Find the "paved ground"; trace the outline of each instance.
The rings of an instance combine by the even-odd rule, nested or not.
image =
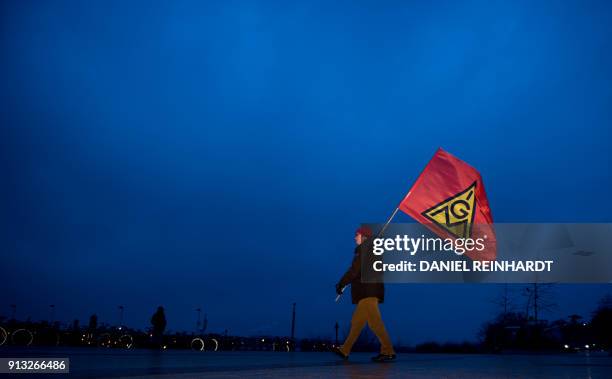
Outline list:
[[[145,350],[71,349],[13,351],[0,349],[0,356],[42,356],[71,357],[71,376],[95,378],[191,378],[265,378],[288,377],[318,378],[323,377],[352,378],[558,378],[612,379],[612,357],[602,353],[551,355],[479,355],[407,354],[399,355],[396,362],[381,364],[369,362],[371,354],[353,354],[349,362],[338,361],[331,353],[280,353],[258,352],[207,352],[173,351],[154,352]]]
[[[350,362],[345,363],[336,361],[325,354],[303,354],[308,357],[297,357],[290,358],[274,367],[260,367],[256,365],[193,373],[159,375],[155,378],[272,378],[283,377],[316,378],[326,377],[343,378],[494,378],[586,378],[590,379],[601,378],[612,378],[612,358],[587,356],[527,356],[523,355],[501,356],[471,355],[428,355],[410,354],[400,356],[396,362],[383,364],[369,363],[370,354],[355,354]],[[261,366],[265,366],[266,359],[261,358]]]

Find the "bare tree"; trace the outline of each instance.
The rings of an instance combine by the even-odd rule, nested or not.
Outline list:
[[[504,314],[504,315],[514,311],[516,306],[514,299],[515,296],[513,288],[506,283],[505,282],[502,286],[500,294],[491,302],[499,307],[499,313]]]
[[[525,288],[523,294],[526,298],[525,309],[525,314],[527,319],[533,318],[534,322],[537,324],[542,313],[548,312],[555,308],[556,304],[552,300],[552,284],[533,283]]]

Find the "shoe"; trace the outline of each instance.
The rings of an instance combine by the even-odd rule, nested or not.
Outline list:
[[[396,359],[396,355],[394,354],[386,355],[388,354],[378,354],[377,356],[373,357],[372,356],[372,361],[377,362],[386,362],[393,361]]]
[[[335,354],[339,356],[344,360],[348,360],[348,355],[346,355],[341,351],[339,347],[334,347],[330,350]]]

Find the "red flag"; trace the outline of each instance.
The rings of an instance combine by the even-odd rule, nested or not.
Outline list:
[[[429,162],[399,206],[401,210],[426,226],[440,237],[456,239],[461,238],[484,239],[485,250],[481,251],[474,251],[465,254],[473,260],[494,260],[496,255],[495,234],[493,227],[493,220],[481,175],[476,169],[440,148]]]

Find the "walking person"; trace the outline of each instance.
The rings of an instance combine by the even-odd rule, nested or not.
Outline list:
[[[161,306],[159,306],[154,314],[151,319],[153,340],[153,344],[157,347],[161,347],[163,339],[163,334],[165,330],[167,322],[164,312],[164,308]]]
[[[373,257],[373,241],[371,229],[365,225],[356,230],[355,237],[356,247],[351,265],[336,286],[336,293],[341,295],[345,286],[351,284],[351,291],[352,303],[356,305],[352,318],[350,332],[344,343],[341,347],[335,347],[332,351],[345,360],[349,357],[350,352],[366,323],[377,337],[381,345],[380,353],[371,360],[378,362],[394,361],[396,355],[389,336],[383,323],[378,304],[384,302],[384,283],[361,283],[361,271],[362,257],[367,258]]]

